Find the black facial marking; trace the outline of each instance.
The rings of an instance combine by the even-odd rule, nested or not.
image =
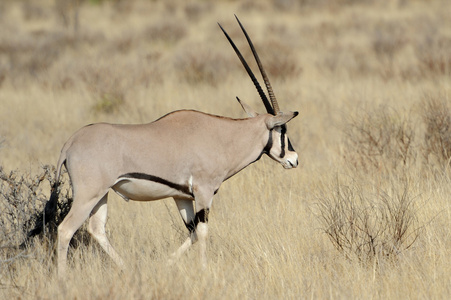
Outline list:
[[[281,149],[280,158],[283,158],[285,155],[285,135],[287,130],[285,125],[282,125],[281,128]]]
[[[288,150],[294,152],[295,151],[291,143],[289,137],[288,139]]]
[[[273,131],[272,128],[269,132],[269,136],[268,141],[259,158],[260,158],[263,153],[268,154],[269,154],[271,149],[273,145],[273,140],[272,135]]]
[[[188,186],[177,184],[156,176],[143,173],[133,172],[134,173],[129,173],[119,176],[119,178],[129,178],[145,180],[156,182],[170,187],[174,189],[178,190],[194,198],[194,196],[190,190]]]
[[[206,223],[208,222],[209,209],[207,208],[208,209],[203,209],[196,213],[194,220],[193,220],[187,224],[186,222],[185,225],[189,231],[190,233],[194,232],[199,222]]]

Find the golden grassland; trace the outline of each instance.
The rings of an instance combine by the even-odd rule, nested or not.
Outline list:
[[[174,265],[167,266],[168,255],[180,245],[187,233],[171,199],[149,203],[125,202],[115,195],[110,195],[107,230],[112,243],[127,263],[128,269],[122,273],[95,243],[86,243],[70,250],[70,269],[66,281],[57,279],[52,246],[38,240],[26,250],[2,250],[0,258],[0,298],[43,299],[176,299],[180,298],[213,299],[261,298],[266,299],[308,298],[377,299],[448,299],[451,295],[451,181],[449,167],[451,148],[451,3],[447,1],[231,1],[82,1],[78,8],[69,1],[5,1],[0,4],[0,165],[6,173],[14,170],[31,178],[46,164],[55,164],[63,144],[76,129],[94,122],[135,123],[149,122],[170,111],[186,108],[237,118],[245,116],[234,97],[238,96],[260,112],[264,109],[252,84],[216,23],[221,22],[251,63],[252,58],[234,17],[238,15],[251,37],[267,70],[282,110],[299,110],[301,115],[288,124],[290,138],[300,157],[300,167],[287,171],[266,157],[225,182],[214,199],[210,218],[207,270],[199,268],[196,245]],[[411,213],[413,221],[395,254],[381,250],[361,256],[355,248],[337,250],[327,230],[340,227],[333,219],[325,223],[326,213],[358,212],[368,220],[352,219],[367,225],[366,233],[381,221],[392,224],[382,212],[381,203],[403,203],[398,198],[407,199],[410,206],[399,211]],[[5,204],[1,202],[4,238],[13,225],[6,226]],[[19,244],[22,232],[10,240]],[[340,203],[353,204],[339,211]]]

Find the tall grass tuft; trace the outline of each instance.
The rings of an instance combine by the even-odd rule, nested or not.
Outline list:
[[[374,110],[359,111],[356,117],[350,118],[344,130],[345,136],[345,148],[343,156],[346,162],[356,170],[371,171],[382,171],[395,170],[407,166],[414,161],[417,155],[414,143],[415,135],[415,129],[412,122],[408,116],[403,116],[395,110],[391,109],[386,106],[381,106]]]
[[[450,99],[443,95],[434,96],[432,95],[426,95],[422,103],[423,120],[425,124],[424,147],[424,155],[427,162],[434,163],[442,167],[449,167],[451,160],[451,112]]]
[[[372,264],[375,260],[379,261],[385,259],[396,260],[398,255],[412,246],[419,236],[420,230],[415,208],[415,198],[410,193],[408,184],[393,183],[389,190],[384,190],[379,188],[367,190],[363,185],[353,181],[348,185],[337,182],[333,190],[320,196],[318,200],[318,212],[317,216],[322,226],[322,230],[326,233],[333,246],[348,259],[357,260],[365,264]]]

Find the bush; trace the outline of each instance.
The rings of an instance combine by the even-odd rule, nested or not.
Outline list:
[[[345,143],[344,157],[347,162],[357,170],[370,171],[374,170],[383,171],[395,170],[401,167],[407,166],[416,159],[416,153],[414,146],[415,130],[412,121],[407,117],[402,116],[394,110],[382,106],[372,111],[368,110],[363,112],[360,110],[357,114],[359,118],[351,118],[345,128]]]
[[[128,80],[123,78],[123,73],[118,71],[119,67],[115,65],[110,65],[102,62],[102,63],[92,65],[83,67],[81,70],[77,70],[75,74],[75,80],[81,80],[94,97],[94,103],[91,110],[95,113],[102,113],[109,114],[118,112],[126,103],[126,95],[127,89],[130,84]]]
[[[381,77],[386,80],[389,80],[399,75],[407,76],[410,72],[404,72],[399,70],[400,66],[397,60],[397,56],[403,49],[407,42],[405,30],[403,26],[398,22],[382,22],[377,28],[377,29],[373,35],[372,42],[372,48],[379,63],[378,69]]]
[[[416,213],[414,208],[415,198],[409,194],[408,185],[393,184],[390,191],[385,191],[378,189],[372,192],[365,191],[363,187],[354,182],[349,186],[337,183],[331,192],[319,197],[318,210],[317,216],[322,226],[322,230],[326,233],[333,246],[347,258],[353,260],[357,260],[364,263],[368,263],[383,259],[396,259],[398,254],[410,248],[419,236],[419,228]]]
[[[55,182],[54,176],[55,172],[55,167],[46,165],[42,167],[41,172],[35,176],[19,174],[17,171],[13,171],[8,174],[0,167],[0,210],[1,214],[0,223],[2,230],[0,233],[0,247],[13,248],[19,245],[24,246],[30,242],[32,237],[36,235],[43,239],[47,240],[51,245],[56,242],[57,228],[69,211],[72,204],[72,198],[67,185],[63,180],[59,186],[59,199],[56,204],[56,213],[51,214],[53,218],[45,219],[46,214],[48,217],[49,204],[45,191],[50,189],[49,186],[53,186]],[[89,241],[86,230],[82,229],[74,237],[72,245],[76,245],[81,242],[86,243]]]
[[[109,92],[103,92],[103,93],[99,95],[99,99],[97,99],[95,104],[93,105],[93,109],[94,113],[104,113],[109,114],[116,113],[122,108],[125,103],[124,95],[122,92],[118,91],[113,91]]]
[[[170,19],[150,25],[143,33],[143,38],[151,42],[162,41],[166,42],[170,44],[174,44],[178,42],[184,38],[187,33],[185,24],[176,21],[171,19]]]
[[[424,149],[424,155],[427,163],[435,163],[442,167],[446,167],[450,165],[451,159],[451,115],[450,100],[445,96],[438,96],[426,95],[422,104],[423,120],[425,124]]]
[[[178,54],[175,59],[174,65],[180,77],[190,84],[200,84],[204,83],[209,85],[216,86],[221,83],[221,81],[227,78],[229,72],[234,65],[229,59],[227,59],[221,55],[215,53],[209,52],[200,53],[197,48],[189,47],[191,48],[184,49],[183,52]]]
[[[271,40],[259,45],[255,45],[256,51],[261,51],[260,58],[269,78],[274,78],[274,80],[280,79],[278,80],[296,79],[302,73],[302,69],[299,64],[296,58],[296,53],[288,45],[279,42],[275,40]]]
[[[419,64],[419,69],[424,77],[447,75],[449,76],[451,73],[451,38],[439,35],[439,34],[427,34],[424,38],[422,42],[416,45],[416,56],[418,60]]]
[[[41,186],[49,178],[50,168],[46,166],[43,168],[43,172],[33,178],[19,174],[13,171],[8,174],[0,167],[0,208],[1,212],[0,225],[2,229],[0,238],[2,247],[15,245],[23,241],[31,224],[26,220],[42,206],[45,200]]]

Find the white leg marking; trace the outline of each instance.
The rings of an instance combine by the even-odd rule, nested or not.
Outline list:
[[[194,209],[194,200],[178,199],[176,198],[174,199],[179,210],[181,216],[186,225],[193,221],[195,216]],[[173,253],[171,255],[170,259],[168,260],[168,264],[172,264],[179,259],[181,255],[189,249],[191,245],[197,241],[197,236],[194,231],[177,250]],[[193,177],[190,177],[191,182]]]
[[[181,256],[186,250],[188,250],[193,243],[193,241],[192,237],[188,237],[182,245],[173,253],[171,255],[170,259],[168,260],[168,264],[171,265],[175,263]]]
[[[193,177],[192,174],[189,178],[188,183],[188,185],[190,193],[193,193]]]
[[[208,235],[208,227],[207,223],[203,223],[201,222],[197,225],[196,232],[199,240],[200,248],[200,261],[202,268],[206,269],[207,265],[206,242]]]
[[[122,259],[114,249],[109,242],[105,230],[105,226],[107,218],[107,194],[101,200],[94,208],[89,219],[88,228],[87,226],[88,231],[97,241],[104,250],[123,271],[125,269],[125,265]]]

